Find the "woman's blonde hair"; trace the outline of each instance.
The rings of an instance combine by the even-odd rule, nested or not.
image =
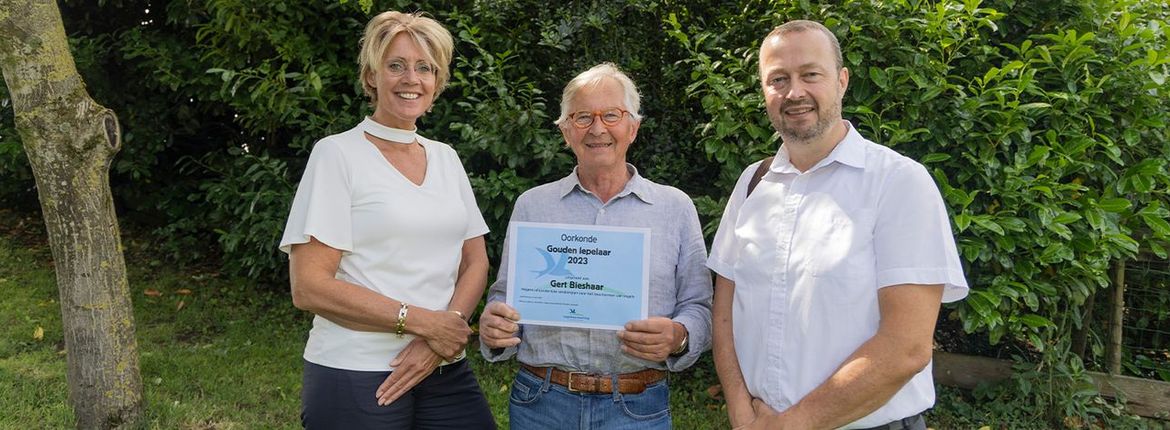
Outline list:
[[[374,16],[367,25],[361,41],[361,51],[359,56],[360,72],[359,78],[365,93],[370,99],[372,105],[377,103],[377,90],[371,83],[393,38],[403,32],[413,39],[422,50],[425,58],[435,69],[436,81],[435,98],[441,93],[448,82],[454,45],[452,36],[443,26],[433,19],[426,16],[421,12],[410,14],[394,11],[387,11]]]

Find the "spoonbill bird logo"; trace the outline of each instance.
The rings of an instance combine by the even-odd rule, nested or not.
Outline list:
[[[533,270],[533,272],[537,273],[536,277],[538,278],[545,275],[562,276],[573,276],[572,272],[571,272],[565,268],[567,263],[568,255],[563,253],[560,256],[559,260],[554,262],[552,255],[548,252],[539,248],[535,248],[541,255],[545,262],[545,268],[540,270]]]

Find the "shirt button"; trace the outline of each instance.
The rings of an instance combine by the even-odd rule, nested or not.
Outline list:
[[[603,214],[607,211],[603,208],[602,208],[597,211],[601,214]]]

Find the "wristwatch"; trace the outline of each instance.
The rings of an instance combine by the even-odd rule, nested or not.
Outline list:
[[[686,331],[684,326],[684,336],[679,346],[673,351],[669,355],[672,357],[678,357],[686,354],[689,350],[689,331]]]

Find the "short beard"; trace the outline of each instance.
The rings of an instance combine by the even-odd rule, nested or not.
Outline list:
[[[841,116],[841,109],[839,103],[833,103],[824,111],[817,110],[818,117],[816,122],[812,127],[805,129],[798,129],[790,127],[783,123],[782,118],[784,109],[792,106],[781,106],[778,112],[776,112],[772,122],[774,127],[781,136],[784,142],[801,143],[809,143],[823,136],[834,124]]]

